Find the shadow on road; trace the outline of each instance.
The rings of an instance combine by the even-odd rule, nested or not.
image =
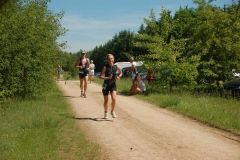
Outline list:
[[[110,120],[102,118],[77,118],[73,117],[74,119],[81,120],[89,120],[101,122],[102,121],[106,121],[113,122],[113,120]]]
[[[62,97],[71,98],[80,98],[80,96],[64,96]]]

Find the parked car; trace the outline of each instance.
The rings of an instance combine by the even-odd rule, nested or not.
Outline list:
[[[116,65],[121,69],[128,67],[131,67],[133,65],[129,62],[117,62],[113,64]],[[143,64],[143,62],[139,61],[137,61],[136,64],[136,66],[142,66]]]
[[[240,90],[240,77],[236,78],[225,83],[224,85],[224,89],[227,90]]]
[[[147,69],[143,66],[136,66],[136,67],[138,74],[143,78],[141,79],[146,79],[147,75]],[[132,74],[130,70],[128,70],[132,67],[126,67],[122,68],[123,77],[131,77]]]
[[[225,83],[223,87],[224,91],[231,91],[232,95],[233,98],[237,97],[240,98],[240,77],[233,79]]]
[[[99,77],[101,72],[96,72],[95,71],[94,76]]]
[[[123,77],[128,77],[132,74],[131,73],[128,69],[127,71],[126,69],[131,67],[133,65],[129,62],[117,62],[113,64],[116,65],[121,69],[123,73]],[[143,62],[139,61],[137,61],[136,64],[136,66],[142,66],[143,64]]]
[[[123,73],[122,77],[130,77],[131,75],[131,71],[129,69],[132,67],[126,67],[122,68],[122,75]]]
[[[240,73],[239,70],[233,69],[232,68],[232,73],[234,77],[240,77]]]

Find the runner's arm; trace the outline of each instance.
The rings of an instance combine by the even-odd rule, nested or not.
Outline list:
[[[117,67],[117,69],[119,73],[120,74],[116,77],[119,81],[122,76],[122,69],[121,71],[120,67]]]
[[[80,61],[79,63],[79,61],[81,60],[78,59],[75,64],[75,68],[79,68],[82,69],[82,66],[79,66]]]
[[[99,79],[103,79],[104,80],[108,78],[109,77],[105,77],[105,75],[106,67],[104,66],[100,74]]]
[[[87,70],[90,71],[90,63],[88,58],[86,59],[86,63],[88,63],[88,68],[86,68]],[[88,61],[88,62],[87,61]]]

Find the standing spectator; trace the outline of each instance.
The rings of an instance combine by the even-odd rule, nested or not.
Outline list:
[[[153,70],[151,69],[149,69],[148,72],[147,79],[149,84],[152,83],[152,82],[154,78],[153,74]]]
[[[57,71],[57,84],[61,78],[62,69],[59,65],[56,71]]]
[[[95,64],[93,64],[93,60],[89,61],[91,62],[90,67],[89,75],[90,77],[90,84],[94,79],[94,74]]]
[[[120,80],[121,76],[122,76],[122,72],[120,68],[118,66],[114,65],[114,56],[111,54],[107,54],[106,59],[108,63],[103,67],[100,75],[99,78],[104,80],[102,91],[104,98],[104,118],[107,119],[108,117],[108,95],[110,91],[112,101],[111,106],[111,114],[113,118],[116,118],[117,116],[114,110],[115,109],[116,101],[117,88],[116,83],[116,79]],[[119,73],[119,75],[117,75],[117,70]]]
[[[132,74],[132,84],[134,84],[134,80],[137,73],[136,64],[136,62],[134,62],[134,58],[132,56],[129,60],[131,64],[131,67],[127,70],[130,70]]]
[[[87,98],[86,92],[87,88],[88,81],[89,67],[89,60],[90,59],[86,58],[86,52],[84,51],[82,51],[81,56],[82,57],[78,59],[75,64],[75,68],[79,68],[79,73],[80,85],[81,95],[79,96]]]

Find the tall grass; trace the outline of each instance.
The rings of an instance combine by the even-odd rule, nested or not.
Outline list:
[[[83,132],[81,132],[74,119],[68,105],[65,101],[60,91],[56,87],[50,92],[46,93],[42,96],[40,96],[33,100],[17,100],[11,103],[7,103],[2,109],[0,113],[0,160],[19,159],[25,160],[40,159],[71,159],[75,160],[82,159],[98,159],[98,146],[89,142]]]
[[[234,133],[240,135],[240,102],[235,100],[229,100],[221,98],[214,97],[200,96],[193,96],[190,94],[186,93],[181,95],[175,94],[150,94],[147,96],[141,95],[137,95],[142,99],[146,100],[161,107],[170,109],[197,120],[212,126],[220,128]],[[148,96],[151,97],[152,98],[148,98]]]
[[[240,135],[240,101],[232,99],[227,99],[215,96],[200,95],[195,95],[188,92],[181,91],[170,93],[164,91],[163,89],[161,92],[159,86],[149,85],[146,81],[147,92],[143,94],[135,95],[134,96],[141,99],[146,101],[157,105],[160,107],[169,109],[177,112],[207,124],[224,130],[229,131],[237,135]],[[117,81],[117,85],[118,91],[122,93],[130,96],[129,92],[131,84],[131,78],[124,78],[119,81]],[[102,84],[102,80],[99,80],[96,78],[95,82],[101,84]]]

